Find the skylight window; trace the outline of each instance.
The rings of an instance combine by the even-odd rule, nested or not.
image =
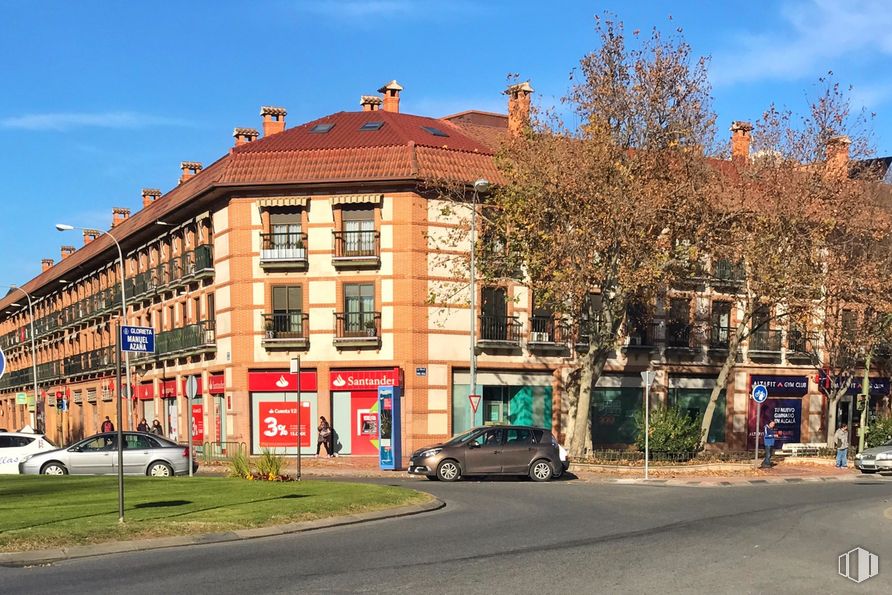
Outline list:
[[[363,124],[360,128],[361,131],[372,131],[379,130],[383,126],[383,122],[379,121],[370,121]]]
[[[422,129],[434,136],[443,137],[448,137],[449,135],[443,131],[435,127],[431,126],[422,126]]]
[[[310,132],[320,134],[329,132],[335,125],[332,123],[321,123],[316,125],[312,128]]]

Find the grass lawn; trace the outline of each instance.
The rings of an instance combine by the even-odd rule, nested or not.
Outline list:
[[[223,531],[300,521],[427,502],[430,496],[411,490],[397,487],[322,481],[280,482],[249,481],[237,478],[195,477],[159,478],[125,477],[125,524],[118,524],[117,478],[113,476],[0,476],[0,552],[20,551],[139,538]]]

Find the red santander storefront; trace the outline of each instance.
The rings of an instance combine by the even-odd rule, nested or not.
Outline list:
[[[316,422],[318,415],[317,390],[317,374],[315,370],[302,370],[300,374],[300,389],[299,410],[297,395],[298,387],[297,376],[286,370],[249,371],[248,380],[251,405],[251,454],[259,455],[266,447],[280,454],[296,454],[299,433],[302,454],[315,454],[316,438]]]
[[[378,425],[377,390],[379,386],[400,386],[401,382],[400,368],[379,369],[344,369],[332,370],[329,375],[329,388],[331,392],[332,420],[330,420],[335,434],[335,449],[337,454],[378,455]]]

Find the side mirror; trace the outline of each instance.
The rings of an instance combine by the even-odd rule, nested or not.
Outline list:
[[[480,443],[476,441],[471,441],[468,446],[470,449],[474,449],[482,447]]]
[[[81,451],[80,447],[76,447],[76,446],[68,449],[68,452],[79,452]]]

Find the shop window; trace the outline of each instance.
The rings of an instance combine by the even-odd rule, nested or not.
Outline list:
[[[712,390],[706,389],[671,388],[669,392],[669,404],[676,407],[680,407],[682,411],[686,411],[692,419],[700,419],[705,412]],[[726,394],[723,389],[719,394],[713,415],[707,440],[710,443],[725,442],[726,410]]]
[[[642,410],[643,392],[641,388],[597,388],[592,389],[591,422],[592,441],[593,445],[607,445],[630,444],[634,443],[638,432],[638,426],[636,415]]]

